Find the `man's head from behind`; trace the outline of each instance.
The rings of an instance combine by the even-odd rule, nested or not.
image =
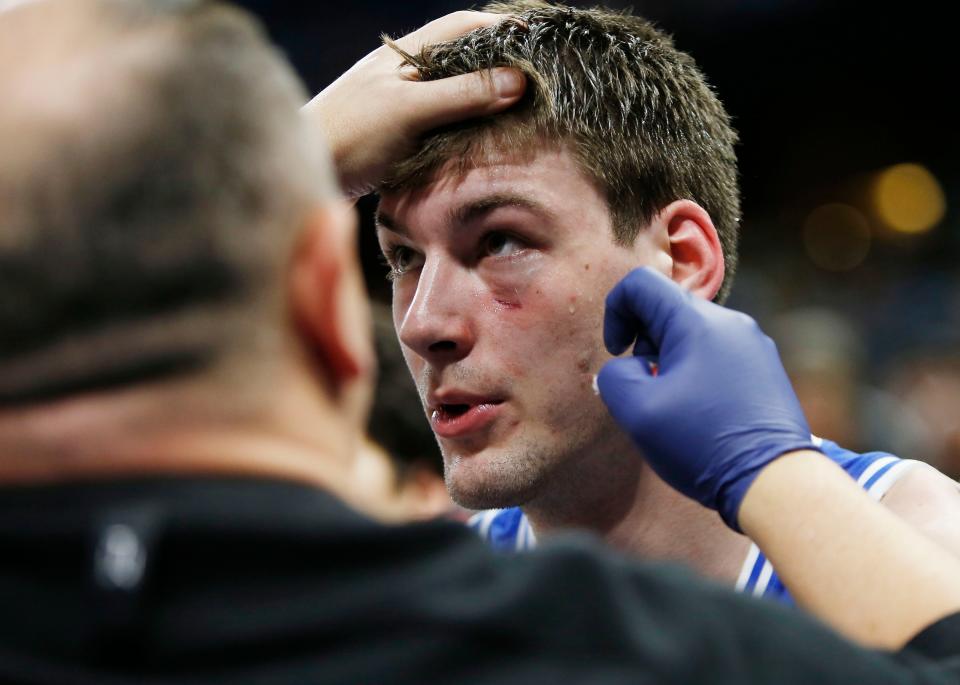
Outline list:
[[[462,503],[473,507],[513,504],[535,499],[558,469],[588,455],[623,448],[624,443],[610,437],[613,426],[591,388],[592,377],[606,358],[600,340],[602,301],[609,288],[632,267],[651,263],[702,297],[723,299],[735,267],[739,209],[734,134],[727,115],[690,57],[643,19],[605,10],[583,10],[521,2],[491,7],[512,17],[498,25],[406,57],[426,79],[441,78],[491,66],[515,66],[526,72],[530,86],[522,103],[507,113],[437,131],[383,183],[378,232],[394,276],[395,323],[446,456],[448,484]]]
[[[333,208],[335,193],[331,170],[298,115],[305,94],[288,67],[245,14],[213,3],[136,0],[43,0],[0,13],[0,89],[5,95],[0,117],[0,409],[0,433],[6,453],[42,448],[40,437],[58,434],[57,409],[77,402],[105,402],[113,395],[152,387],[158,399],[133,421],[218,421],[263,411],[266,404],[283,404],[277,380],[295,357],[335,396],[370,353],[359,343],[354,359],[340,326],[322,326],[341,314],[333,311],[356,269],[349,261],[349,230]],[[162,395],[171,385],[195,388],[195,393]],[[306,334],[307,345],[293,339],[291,320]],[[265,398],[262,387],[268,377],[275,394]],[[130,399],[123,411],[146,405]]]

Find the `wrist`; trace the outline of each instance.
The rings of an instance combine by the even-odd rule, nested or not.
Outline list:
[[[738,470],[734,478],[723,484],[720,490],[717,509],[721,517],[728,526],[737,532],[743,533],[743,508],[758,479],[776,464],[786,458],[798,455],[814,455],[826,460],[822,453],[807,439],[788,443],[782,443],[757,450],[749,461],[750,466]],[[828,464],[832,466],[828,459]]]
[[[794,511],[798,508],[809,506],[816,498],[822,479],[834,480],[840,468],[818,450],[809,447],[785,452],[757,469],[750,481],[743,488],[737,512],[738,530],[758,542],[769,532],[776,529],[778,517],[785,511]],[[849,479],[842,470],[838,473]]]

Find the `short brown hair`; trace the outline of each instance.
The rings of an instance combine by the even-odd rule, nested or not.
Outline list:
[[[495,26],[479,29],[453,41],[424,47],[418,55],[407,54],[387,40],[426,81],[499,66],[517,67],[527,75],[529,89],[519,105],[505,113],[444,128],[427,136],[417,152],[395,166],[381,188],[388,192],[419,186],[451,159],[465,166],[482,157],[487,144],[508,150],[526,149],[546,139],[566,143],[584,172],[605,192],[618,242],[628,246],[661,208],[678,199],[692,199],[704,207],[715,223],[725,257],[725,279],[716,299],[721,300],[727,295],[736,266],[739,219],[739,195],[735,150],[737,137],[724,108],[689,55],[674,48],[671,38],[642,18],[602,8],[581,9],[523,1],[490,4],[485,10],[512,15]]]
[[[7,101],[0,116],[0,149],[29,149],[29,153],[0,158],[0,403],[22,403],[211,365],[252,341],[267,315],[280,320],[282,274],[296,231],[323,189],[321,157],[304,140],[299,108],[306,96],[292,71],[247,13],[213,2],[156,2],[152,0],[87,0],[60,8],[78,12],[65,39],[83,46],[70,56],[55,56],[67,76],[52,89],[63,92],[80,115],[44,118],[33,99]],[[54,40],[41,40],[37,51],[55,51]],[[39,61],[28,54],[22,61],[28,70]]]

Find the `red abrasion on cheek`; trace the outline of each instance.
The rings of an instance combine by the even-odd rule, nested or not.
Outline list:
[[[515,302],[503,299],[495,298],[494,300],[496,304],[505,309],[521,309],[523,305],[519,302]]]

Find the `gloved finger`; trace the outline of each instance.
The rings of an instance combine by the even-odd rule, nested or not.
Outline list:
[[[633,357],[641,357],[649,361],[657,361],[658,355],[658,351],[651,340],[644,335],[640,334],[637,338],[632,351]]]
[[[656,380],[647,361],[636,357],[612,359],[604,365],[597,377],[597,384],[601,397],[613,417],[621,427],[630,433],[637,428],[637,419],[643,415],[643,402],[649,395],[649,385]]]
[[[619,282],[607,296],[604,323],[604,343],[611,354],[618,355],[628,348],[638,337],[646,338],[653,350],[658,350],[662,346],[668,324],[672,317],[686,305],[689,295],[677,285],[661,274],[646,266],[632,271]]]

